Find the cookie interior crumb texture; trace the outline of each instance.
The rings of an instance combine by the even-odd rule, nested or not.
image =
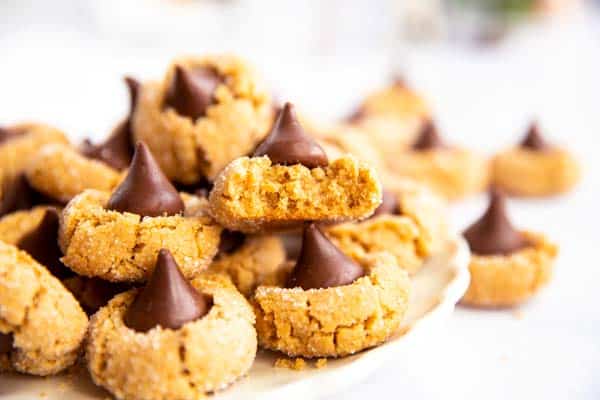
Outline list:
[[[362,219],[372,214],[381,201],[382,189],[374,170],[366,164],[349,155],[331,162],[327,167],[310,169],[298,164],[290,166],[272,165],[268,157],[240,158],[231,163],[216,180],[215,186],[210,196],[210,211],[217,221],[229,229],[251,233],[266,229],[277,229],[296,228],[307,220],[337,222],[355,219]]]

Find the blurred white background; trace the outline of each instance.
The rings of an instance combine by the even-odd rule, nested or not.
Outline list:
[[[585,179],[575,193],[559,199],[513,202],[511,212],[518,225],[547,233],[561,245],[561,254],[551,286],[519,311],[476,311],[459,308],[451,320],[401,359],[395,360],[334,398],[481,399],[600,399],[600,357],[599,232],[600,164],[598,153],[600,126],[600,15],[591,3],[557,1],[553,3],[576,3],[550,16],[538,14],[509,29],[498,42],[493,40],[497,31],[477,33],[481,17],[456,5],[470,2],[431,0],[343,0],[293,2],[233,0],[215,1],[103,0],[4,0],[0,2],[0,125],[31,118],[54,124],[68,131],[75,141],[87,136],[102,137],[124,113],[128,102],[121,78],[126,73],[142,78],[160,77],[171,57],[181,53],[236,52],[252,60],[280,99],[296,102],[300,108],[317,119],[334,119],[347,113],[365,93],[386,82],[392,74],[401,73],[430,102],[441,129],[448,139],[490,153],[518,141],[531,117],[538,118],[547,137],[568,146],[580,156],[585,169]],[[481,196],[456,205],[452,209],[457,228],[466,226],[480,213],[485,201]],[[479,36],[491,36],[489,41],[476,40]]]

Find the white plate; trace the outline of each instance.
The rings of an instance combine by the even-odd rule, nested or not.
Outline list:
[[[312,368],[312,362],[308,362],[307,368],[301,371],[296,371],[272,367],[278,355],[269,352],[260,351],[248,376],[233,385],[213,398],[217,400],[248,399],[310,399],[333,393],[343,387],[359,381],[385,362],[399,353],[423,332],[450,314],[468,287],[469,281],[468,263],[470,254],[467,246],[463,239],[456,238],[448,246],[447,251],[432,258],[426,265],[413,279],[413,289],[410,304],[404,324],[400,332],[384,345],[346,358],[329,361],[324,369]],[[106,399],[109,394],[103,390],[94,386],[84,369],[77,372],[50,378],[38,378],[13,374],[0,376],[0,397],[7,400],[20,400],[36,398],[68,400],[95,399]]]

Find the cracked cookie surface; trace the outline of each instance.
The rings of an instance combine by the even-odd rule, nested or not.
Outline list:
[[[186,184],[195,183],[205,176],[212,180],[232,159],[248,154],[267,133],[272,121],[272,113],[270,97],[250,67],[244,61],[232,56],[216,55],[197,58],[190,57],[177,59],[171,65],[162,83],[150,82],[143,85],[133,118],[133,129],[135,140],[142,140],[149,146],[166,175],[173,180]],[[173,77],[176,65],[187,68],[204,67],[214,69],[223,78],[221,84],[215,90],[213,104],[209,105],[204,116],[194,119],[181,115],[172,108],[164,106],[165,96]]]
[[[218,177],[209,198],[211,213],[218,222],[229,229],[250,233],[274,230],[282,230],[299,228],[305,220],[324,222],[339,222],[365,218],[372,214],[381,201],[381,186],[373,168],[351,156],[347,155],[331,162],[328,166],[310,169],[299,164],[289,166],[273,165],[267,156],[250,158],[242,157],[231,163]]]
[[[533,295],[551,279],[553,263],[558,251],[556,245],[552,244],[543,235],[529,232],[521,232],[532,245],[508,255],[481,255],[473,254],[469,267],[471,278],[470,286],[461,301],[462,304],[480,307],[507,307],[516,305],[525,301]]]
[[[104,209],[111,193],[92,190],[86,190],[71,201],[63,210],[59,235],[59,243],[64,255],[62,262],[78,274],[113,281],[141,281],[146,279],[152,271],[158,251],[162,248],[168,248],[182,268],[184,275],[189,278],[206,268],[218,250],[219,239],[221,228],[206,213],[206,200],[185,194],[180,194],[186,206],[185,214],[181,215],[158,217],[143,217],[127,212],[123,213]]]
[[[124,315],[136,294],[135,289],[119,295],[92,317],[86,351],[87,366],[95,383],[106,388],[119,399],[179,399],[203,398],[206,393],[222,389],[235,381],[249,370],[255,358],[257,347],[256,332],[253,325],[255,317],[249,304],[227,278],[204,275],[191,281],[192,286],[213,297],[213,304],[208,314],[198,320],[190,322],[175,330],[156,327],[144,333],[130,329],[123,322]]]
[[[580,168],[576,159],[569,152],[555,147],[545,151],[533,151],[522,148],[515,148],[500,153],[494,157],[492,164],[493,178],[493,183],[507,193],[520,196],[546,196],[564,193],[572,189],[580,179]]]
[[[260,345],[265,348],[282,352],[289,356],[316,357],[336,357],[348,355],[384,342],[398,329],[408,306],[410,283],[407,273],[396,265],[394,257],[384,252],[364,258],[361,263],[368,274],[348,285],[329,288],[304,290],[300,288],[289,289],[272,286],[261,286],[256,290],[253,301],[257,321],[256,325]]]
[[[11,245],[0,242],[0,333],[12,335],[12,348],[9,354],[0,355],[2,367],[25,373],[43,376],[58,373],[71,365],[76,361],[88,324],[87,317],[75,299],[47,269],[36,262],[26,253]]]
[[[87,189],[92,189],[108,191],[112,190],[122,179],[122,174],[116,170],[100,161],[87,158],[70,146],[62,144],[55,144],[42,147],[40,151],[32,160],[26,170],[27,179],[33,188],[51,198],[65,204],[78,194]]]

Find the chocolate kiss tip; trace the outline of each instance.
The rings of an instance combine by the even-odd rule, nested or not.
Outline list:
[[[268,156],[273,164],[288,165],[301,164],[309,168],[314,168],[328,165],[328,159],[323,149],[304,131],[297,118],[294,107],[291,103],[287,102],[280,113],[270,133],[265,139],[257,148],[253,154],[253,157]]]
[[[529,245],[527,239],[518,231],[513,226],[508,218],[506,209],[505,198],[502,192],[496,188],[490,189],[490,202],[488,208],[479,220],[478,220],[464,232],[464,236],[468,243],[473,253],[481,255],[510,254]]]
[[[526,135],[520,144],[521,147],[536,151],[544,150],[550,147],[542,136],[539,130],[538,124],[536,122],[532,122],[528,130]]]
[[[128,88],[130,99],[130,117],[134,110],[139,95],[139,91],[141,86],[140,82],[134,78],[127,75],[124,79],[126,84]]]
[[[176,65],[172,81],[169,85],[165,99],[165,105],[174,108],[181,115],[196,119],[204,116],[208,107],[214,102],[214,93],[223,80],[215,70],[211,68],[195,68],[189,69]]]
[[[212,305],[211,299],[200,293],[185,279],[171,253],[165,249],[160,249],[154,271],[146,285],[138,294],[124,315],[124,323],[130,328],[140,332],[145,332],[157,326],[170,329],[178,329],[186,323],[199,319],[208,313]]]
[[[360,277],[364,276],[365,272],[363,268],[345,255],[324,235],[313,222],[304,229],[303,236],[302,246],[299,257],[287,283],[287,288],[300,287],[305,290],[312,289],[336,287],[350,284]]]
[[[436,127],[433,121],[427,121],[422,127],[418,137],[412,146],[413,150],[420,151],[446,147],[440,137]]]
[[[382,201],[378,208],[374,212],[372,216],[373,217],[386,214],[394,215],[398,215],[398,208],[399,206],[397,198],[395,194],[389,191],[384,189],[382,195]]]
[[[18,248],[28,253],[34,259],[49,270],[55,276],[59,278],[64,278],[73,274],[60,260],[62,253],[58,245],[59,216],[58,211],[54,208],[48,208],[38,226],[21,238],[17,244]]]
[[[185,207],[179,194],[164,174],[148,148],[144,143],[138,142],[127,176],[119,186],[115,189],[106,206],[107,209],[122,212],[127,212],[150,217],[175,215],[183,212]]]

